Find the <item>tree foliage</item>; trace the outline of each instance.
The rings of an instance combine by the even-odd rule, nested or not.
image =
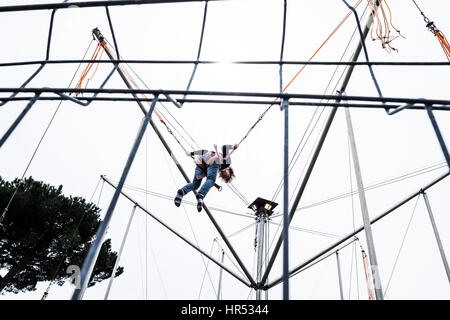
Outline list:
[[[67,267],[71,265],[81,266],[94,239],[96,231],[100,223],[99,208],[93,204],[80,197],[64,196],[61,184],[58,188],[35,180],[31,177],[22,180],[16,179],[11,182],[6,181],[0,177],[0,210],[3,211],[17,187],[17,192],[11,204],[0,229],[0,270],[7,271],[0,279],[0,292],[17,292],[35,290],[38,281],[53,281],[60,285],[64,283],[70,275],[66,273]],[[118,253],[111,251],[111,240],[107,239],[103,244],[95,267],[90,280],[89,286],[111,277],[112,270]],[[118,268],[115,277],[123,273],[123,268]]]

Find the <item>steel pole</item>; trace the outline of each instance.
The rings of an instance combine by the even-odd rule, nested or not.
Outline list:
[[[287,100],[282,100],[282,104],[284,111],[284,173],[283,200],[283,228],[282,232],[283,250],[283,300],[289,300],[289,226],[290,222],[289,215],[289,115],[288,111],[289,109],[289,105]]]
[[[257,245],[257,279],[256,300],[261,300],[262,288],[262,284],[261,282],[263,269],[264,246],[264,231],[266,220],[266,214],[263,212],[258,212],[257,225],[258,230]]]
[[[444,266],[449,283],[450,283],[450,270],[448,262],[445,253],[441,240],[437,227],[432,211],[430,203],[427,195],[425,191],[423,191],[422,194],[426,204],[427,210],[429,214],[430,219],[434,233],[436,240],[440,253]]]
[[[107,300],[113,283],[114,277],[115,273],[116,274],[119,263],[128,235],[133,218],[135,214],[136,209],[137,205],[134,205],[129,219],[123,239],[120,247],[116,261],[114,266],[108,286],[105,295],[104,300]]]
[[[341,268],[340,264],[339,251],[336,251],[336,256],[337,264],[338,278],[339,282],[340,296],[341,300],[345,300],[344,299],[343,287],[342,282]]]
[[[149,110],[142,121],[136,138],[131,150],[124,168],[118,185],[113,196],[105,216],[98,229],[93,243],[83,264],[80,275],[80,284],[79,288],[76,288],[72,296],[72,300],[81,300],[88,285],[98,256],[101,248],[106,231],[113,214],[116,205],[124,184],[141,142],[152,113],[155,107],[157,101],[157,97],[155,97]]]
[[[361,170],[354,133],[350,112],[349,108],[345,108],[345,113],[348,131],[348,135],[353,162],[356,180],[357,182],[358,192],[365,233],[368,249],[372,276],[374,283],[375,292],[377,300],[384,300],[378,266],[372,230],[370,220],[366,196],[364,189],[364,187]]]

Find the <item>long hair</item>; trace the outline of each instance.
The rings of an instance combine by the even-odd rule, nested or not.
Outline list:
[[[224,177],[222,174],[222,170],[220,173],[220,178],[226,183],[230,183],[233,179],[235,176],[234,170],[231,166],[226,169],[228,169],[230,174],[229,175],[228,177]]]

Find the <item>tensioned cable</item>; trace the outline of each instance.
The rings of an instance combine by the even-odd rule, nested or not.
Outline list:
[[[63,101],[64,100],[61,100],[58,105],[41,137],[22,175],[19,181],[23,180],[28,170],[38,151],[40,146],[46,135],[56,116],[58,112]],[[18,191],[19,185],[20,184],[18,184],[6,206],[0,218],[0,224],[2,223],[8,211],[10,206]],[[68,87],[70,87],[81,65],[81,63],[80,63],[77,68],[72,78],[69,83]],[[83,60],[84,59],[92,44],[93,40],[91,40],[91,41],[88,46],[88,47],[83,56]]]
[[[173,201],[173,196],[168,195],[155,192],[143,189],[144,188],[135,187],[130,185],[124,184],[124,189],[127,189],[139,192],[144,193],[163,199]],[[232,210],[227,210],[212,206],[209,205],[208,207],[213,210],[216,211],[230,214],[248,218],[254,218],[254,215],[247,213],[244,214],[231,211]],[[195,203],[187,200],[183,200],[184,203],[192,206],[196,206],[197,205],[196,201]],[[115,180],[110,180],[113,181]]]
[[[431,166],[428,166],[419,170],[413,171],[393,178],[369,185],[363,188],[366,191],[373,190],[379,188],[398,182],[408,179],[437,170],[447,167],[445,160],[443,163],[439,163]],[[358,192],[354,191],[352,192],[346,192],[330,198],[305,205],[296,210],[302,210],[314,207],[320,205],[335,201],[354,195]]]
[[[197,147],[199,149],[201,149],[198,144],[193,138],[177,120],[170,112],[163,102],[159,101],[158,100],[158,104],[162,106],[167,112],[175,121],[178,125],[190,139]],[[158,109],[160,115],[169,123],[174,131],[190,146],[192,150],[196,150],[195,149],[190,142],[186,139],[182,133],[178,131],[176,127],[162,114],[160,109]],[[127,66],[130,70],[138,79],[144,87],[150,90],[150,89],[147,85],[132,67],[127,63],[121,63]],[[109,41],[105,39],[106,43],[107,42],[113,49],[114,47]],[[137,88],[138,87],[139,87],[134,81],[133,82]],[[178,141],[176,137],[174,135],[174,138]],[[169,128],[166,129],[170,130]]]
[[[249,225],[234,232],[229,235],[227,235],[227,238],[230,238],[235,236],[247,230],[251,227],[255,226],[255,222],[254,222]],[[219,240],[221,239],[217,240],[217,241],[221,241]]]
[[[310,229],[302,228],[296,226],[290,225],[289,227],[290,229],[302,232],[307,233],[313,234],[335,239],[340,239],[341,237],[341,236],[329,233],[318,231]],[[267,223],[271,224],[278,225],[278,223],[272,222],[270,221]]]
[[[385,289],[385,290],[384,294],[385,296],[390,284],[397,265],[398,261],[404,245],[406,238],[410,228],[411,223],[413,219],[417,206],[418,202],[420,198],[420,193],[418,196],[408,223],[399,249],[394,263],[393,268],[390,274],[388,282]]]
[[[156,256],[151,242],[149,243],[150,251],[150,252],[152,256],[158,276],[159,279],[162,287],[165,298],[168,299],[167,291],[165,285],[162,275],[160,271],[160,267],[159,266],[158,261],[156,258]],[[144,215],[147,216],[149,215]]]
[[[326,259],[328,260],[327,264],[323,267],[321,274],[315,285],[310,297],[310,301],[313,298],[316,292],[324,277],[324,276],[330,265],[330,261],[331,263],[332,259]]]
[[[202,280],[199,292],[197,299],[198,300],[200,300],[201,294],[203,289],[204,281],[206,277],[208,270],[210,260],[208,258],[208,260],[204,274]],[[215,242],[214,240],[213,240],[209,254],[211,257]]]
[[[139,266],[140,274],[141,282],[140,280],[141,288],[141,292],[142,300],[146,299],[145,294],[144,277],[142,256],[141,251],[142,253],[141,240],[141,234],[140,230],[141,224],[138,224],[137,228],[137,234],[136,232],[137,238],[138,248]],[[145,222],[145,218],[143,215],[142,218]]]
[[[186,154],[188,151],[185,147],[180,141],[173,131],[160,115],[159,110],[158,108],[154,113],[159,119],[160,121],[165,127],[169,134],[170,134],[183,150]],[[135,89],[140,89],[139,85],[136,82],[125,68],[122,68],[123,75],[134,85]],[[108,45],[114,48],[106,39],[104,39]],[[139,94],[145,98],[147,98],[145,94],[141,93]],[[116,69],[117,67],[120,64],[116,64]],[[184,136],[181,137],[184,139]],[[146,89],[150,90],[149,88]],[[116,50],[117,52],[117,47]]]
[[[233,192],[234,193],[244,202],[247,207],[248,205],[249,207],[250,203],[239,189],[231,182],[230,181],[227,185]]]
[[[158,100],[158,104],[162,106],[164,109],[183,131],[190,139],[198,149],[201,149],[198,144],[195,140],[178,121],[172,114],[169,110],[165,105],[166,104]],[[181,134],[171,122],[160,112],[161,116],[169,123],[171,124],[171,126],[181,137],[193,150],[195,149],[189,141],[187,141],[183,134]],[[139,80],[144,87],[150,90],[150,89],[147,85],[137,73],[129,64],[125,63],[124,63]],[[160,109],[157,110],[161,111]]]
[[[365,186],[364,190],[366,191],[378,188],[394,183],[398,182],[418,176],[424,174],[447,167],[446,161],[444,161],[437,164],[430,166],[411,172],[408,174],[404,174],[399,177],[399,176],[373,184],[374,185]],[[354,191],[340,194],[336,196],[312,203],[306,205],[297,209],[298,210],[302,210],[342,199],[354,195],[358,192]],[[270,216],[273,218],[279,217],[282,213],[277,213]]]

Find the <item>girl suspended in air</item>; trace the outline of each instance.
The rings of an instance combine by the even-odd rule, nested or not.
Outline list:
[[[207,179],[198,192],[196,196],[197,200],[197,209],[200,213],[202,209],[204,197],[214,185],[218,174],[221,179],[226,183],[231,182],[235,176],[233,168],[231,166],[231,162],[230,155],[231,151],[238,148],[238,144],[233,145],[223,145],[221,153],[217,151],[217,146],[214,144],[215,151],[201,150],[185,153],[189,156],[194,158],[194,162],[196,165],[193,181],[177,191],[177,194],[174,200],[176,206],[179,207],[182,201],[183,196],[191,191],[196,190],[200,187],[202,179],[206,177]]]

